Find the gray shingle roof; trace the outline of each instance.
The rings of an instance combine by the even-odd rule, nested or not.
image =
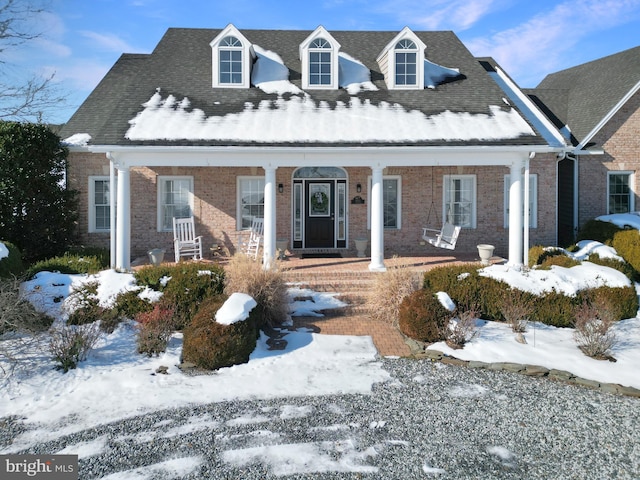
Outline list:
[[[125,138],[130,122],[159,87],[163,97],[171,93],[179,100],[186,97],[191,101],[191,107],[200,109],[208,116],[218,116],[242,111],[247,103],[255,105],[264,100],[274,100],[276,95],[266,93],[259,88],[241,89],[215,89],[211,87],[212,61],[210,42],[220,33],[221,29],[197,29],[171,28],[165,34],[152,53],[147,55],[124,54],[116,63],[66,125],[61,133],[62,139],[77,133],[89,133],[92,145],[215,145],[244,144],[237,141],[132,141]],[[401,105],[408,110],[417,110],[431,116],[446,111],[489,115],[491,106],[503,106],[504,94],[452,31],[414,32],[427,46],[425,55],[428,60],[444,66],[458,68],[462,79],[442,84],[435,89],[413,90],[388,90],[376,59],[382,50],[399,33],[391,31],[331,31],[332,36],[341,44],[341,51],[357,59],[370,69],[372,82],[378,87],[378,91],[361,91],[357,96],[374,104],[382,102]],[[301,88],[301,62],[299,56],[299,45],[312,31],[274,30],[240,30],[251,43],[279,54],[289,69],[291,82]],[[539,135],[524,135],[500,141],[482,140],[447,142],[447,145],[518,145],[545,144]],[[330,107],[341,101],[347,103],[352,96],[343,89],[335,90],[313,90],[312,96],[315,101],[326,101]],[[443,144],[443,141],[406,142],[398,141],[398,145],[417,145]],[[296,145],[294,141],[285,145]]]
[[[531,94],[548,107],[562,124],[567,124],[578,142],[584,140],[598,124],[640,81],[640,46],[546,76]]]

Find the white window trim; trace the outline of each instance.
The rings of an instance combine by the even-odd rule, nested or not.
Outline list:
[[[472,179],[473,193],[471,220],[471,226],[462,226],[463,229],[473,229],[477,228],[477,176],[474,174],[445,174],[443,177],[443,189],[442,193],[443,195],[442,202],[443,209],[442,214],[443,222],[448,220],[447,209],[449,204],[447,196],[449,192],[449,182],[453,179]]]
[[[252,61],[254,53],[252,45],[240,31],[234,25],[230,24],[218,34],[210,43],[212,50],[212,88],[250,88],[251,70]],[[238,49],[242,51],[242,83],[221,83],[219,70],[220,50],[233,50],[234,47],[221,46],[220,42],[229,35],[237,38],[241,42],[242,47]]]
[[[377,61],[381,68],[385,65],[383,73],[389,89],[406,90],[420,90],[424,89],[424,70],[425,50],[427,47],[410,28],[404,27],[401,32],[389,42],[378,56]],[[396,67],[395,58],[395,47],[401,40],[411,40],[417,47],[417,55],[416,60],[417,76],[416,85],[396,85],[395,80]]]
[[[610,202],[609,203],[610,195],[610,176],[615,175],[628,175],[629,177],[630,200],[629,207],[629,211],[631,212],[635,211],[635,178],[634,171],[621,170],[619,171],[613,170],[607,172],[606,185],[606,208],[607,214],[612,214],[609,210]]]
[[[529,186],[530,190],[529,197],[530,208],[529,215],[529,228],[537,228],[538,196],[538,174],[529,174]],[[505,173],[504,178],[504,190],[503,194],[504,204],[504,218],[503,220],[505,229],[509,227],[509,223],[510,175]],[[524,200],[524,178],[522,182],[523,196]]]
[[[383,178],[383,185],[385,180],[397,180],[397,211],[396,215],[397,217],[397,227],[384,227],[385,231],[402,230],[402,175],[384,175]],[[368,185],[369,199],[367,207],[367,229],[371,230],[371,202],[372,180],[372,176],[368,176]]]
[[[95,201],[95,181],[103,181],[110,182],[110,176],[89,176],[88,179],[88,233],[110,233],[110,227],[105,229],[100,229],[96,228]],[[106,206],[111,206],[108,202]]]
[[[163,225],[163,207],[162,198],[164,191],[164,183],[169,180],[175,181],[176,180],[188,180],[190,193],[189,198],[189,207],[192,215],[193,215],[194,205],[194,180],[193,176],[157,176],[157,231],[162,232],[173,231],[172,227],[165,228]]]
[[[299,53],[302,69],[302,88],[312,90],[337,90],[339,87],[339,52],[341,46],[324,27],[320,26],[299,45]],[[331,55],[331,83],[328,85],[314,85],[310,84],[310,74],[309,55],[310,51],[329,51]],[[331,49],[318,49],[310,48],[311,43],[318,38],[323,38],[331,45]]]
[[[241,187],[242,181],[261,180],[265,183],[265,176],[258,176],[237,176],[236,179],[236,229],[239,231],[251,229],[248,227],[243,228],[242,223],[242,191]]]

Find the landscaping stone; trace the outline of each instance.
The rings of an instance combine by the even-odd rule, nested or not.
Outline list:
[[[461,366],[467,366],[468,362],[466,361],[455,358],[456,357],[443,356],[440,361],[445,364]]]
[[[549,369],[545,368],[546,367],[531,365],[526,365],[525,370],[520,372],[521,373],[525,375],[534,376],[544,376],[548,375],[549,371]]]
[[[478,361],[469,361],[468,366],[469,368],[476,369],[488,369],[491,364],[486,362]]]
[[[424,351],[423,355],[427,358],[434,360],[442,360],[444,355],[442,352],[435,350],[428,349]]]
[[[575,375],[567,371],[554,369],[551,369],[548,374],[549,378],[568,382],[575,378]]]
[[[575,384],[588,387],[590,388],[599,389],[601,385],[600,382],[579,377],[576,377],[573,381]]]

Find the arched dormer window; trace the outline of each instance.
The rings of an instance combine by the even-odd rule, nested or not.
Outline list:
[[[340,45],[324,27],[320,26],[300,44],[299,48],[302,70],[302,89],[338,89],[339,79],[339,68],[338,57]]]
[[[397,43],[394,50],[395,56],[395,86],[413,86],[417,85],[417,47],[415,43],[408,39],[403,39]]]
[[[251,44],[236,27],[231,24],[224,28],[220,33],[210,44],[212,51],[212,85],[215,89],[219,87],[226,88],[250,88],[250,83],[253,49]]]
[[[425,52],[426,46],[415,33],[406,27],[387,44],[379,55],[377,61],[380,68],[385,77],[385,81],[389,89],[420,89],[424,88],[424,68]]]
[[[227,36],[220,41],[219,54],[219,81],[221,85],[226,84],[242,84],[243,75],[242,54],[242,42],[233,36]]]
[[[314,39],[309,46],[309,86],[326,86],[331,85],[331,74],[332,70],[331,55],[331,44],[323,38]]]

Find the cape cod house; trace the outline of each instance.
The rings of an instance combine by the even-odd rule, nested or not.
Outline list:
[[[523,264],[529,244],[555,244],[557,235],[557,158],[576,149],[491,58],[476,59],[451,31],[329,31],[321,26],[313,31],[242,30],[230,25],[222,29],[169,29],[151,54],[123,54],[61,132],[70,147],[69,180],[81,193],[80,231],[84,243],[111,247],[113,267],[128,269],[132,258],[154,248],[172,249],[172,217],[193,216],[204,244],[223,243],[232,252],[240,247],[241,238],[255,216],[264,217],[263,263],[270,264],[275,255],[277,239],[285,239],[293,252],[326,250],[353,254],[355,238],[368,238],[371,271],[385,270],[384,257],[398,253],[426,254],[432,247],[421,240],[422,227],[440,228],[445,220],[463,228],[455,249],[474,253],[477,243],[491,243],[513,265]]]

